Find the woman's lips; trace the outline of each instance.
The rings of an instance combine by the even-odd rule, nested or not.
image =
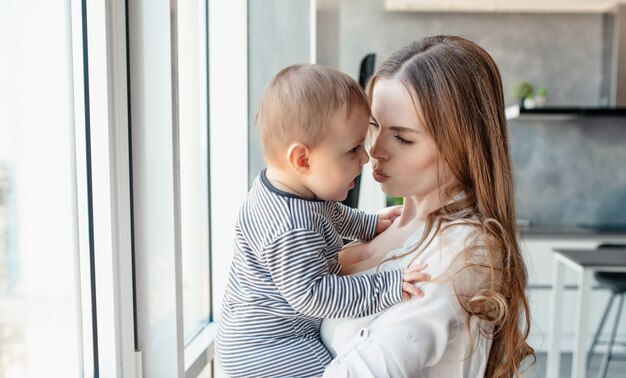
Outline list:
[[[381,183],[384,182],[389,179],[389,176],[385,175],[381,170],[374,170],[373,173],[373,177],[376,181]]]

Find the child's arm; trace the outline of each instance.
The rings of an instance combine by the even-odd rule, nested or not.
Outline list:
[[[337,207],[339,215],[333,223],[336,225],[339,234],[344,238],[356,240],[370,240],[375,236],[382,232],[389,227],[395,218],[401,214],[402,206],[395,206],[384,209],[378,214],[368,214],[360,210],[349,207],[337,202]]]
[[[398,205],[383,209],[378,215],[378,218],[376,228],[376,235],[380,234],[388,228],[396,218],[402,214],[403,205]]]
[[[338,264],[329,264],[326,254],[327,244],[322,236],[309,230],[293,230],[280,236],[264,250],[265,261],[278,289],[287,302],[299,313],[315,317],[327,318],[334,317],[355,317],[369,315],[380,311],[413,295],[421,296],[421,291],[412,283],[429,279],[427,275],[419,272],[423,267],[352,277],[337,275],[340,269]]]
[[[357,240],[370,240],[375,236],[379,217],[377,214],[369,214],[357,209],[351,208],[342,204],[337,201],[337,215],[332,221],[337,231],[343,238]]]

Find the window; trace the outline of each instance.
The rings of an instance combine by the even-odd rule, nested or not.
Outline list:
[[[71,377],[83,375],[80,286],[74,130],[74,105],[70,7],[68,0],[36,0],[32,1],[0,1],[0,376],[17,378],[47,376],[52,372],[57,376]],[[63,339],[63,347],[58,346]]]
[[[185,346],[208,324],[210,315],[209,268],[209,242],[208,133],[208,122],[207,41],[206,0],[178,1],[178,86],[179,124],[180,188],[182,271],[184,334]]]
[[[235,211],[247,190],[247,117],[246,2],[213,0],[132,2],[125,0],[15,0],[0,2],[0,377],[33,377],[53,375],[67,377],[120,376],[178,377],[187,376],[212,377],[212,346],[215,330],[211,302],[219,303],[232,244]],[[230,127],[208,128],[208,4],[213,11],[212,64],[211,91],[215,100],[212,123]],[[211,272],[209,244],[219,252]],[[222,199],[209,204],[209,175],[213,175],[212,198]],[[214,238],[209,233],[209,216],[213,225]],[[216,163],[209,169],[209,151]],[[217,33],[235,38],[227,41]],[[220,286],[211,292],[213,282]]]

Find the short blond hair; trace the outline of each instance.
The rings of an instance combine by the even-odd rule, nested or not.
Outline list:
[[[371,115],[369,101],[363,89],[348,75],[332,68],[320,65],[310,64],[295,64],[282,69],[270,82],[262,95],[256,116],[255,123],[260,135],[266,158],[271,157],[278,148],[285,147],[294,142],[302,143],[312,148],[319,144],[323,139],[329,119],[335,111],[346,109],[348,118],[355,108],[362,110],[369,116]]]

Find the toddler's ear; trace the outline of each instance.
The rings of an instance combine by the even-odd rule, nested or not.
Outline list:
[[[299,173],[305,173],[309,168],[309,161],[308,159],[309,151],[308,147],[300,143],[293,143],[289,148],[287,152],[287,157],[290,167]]]

